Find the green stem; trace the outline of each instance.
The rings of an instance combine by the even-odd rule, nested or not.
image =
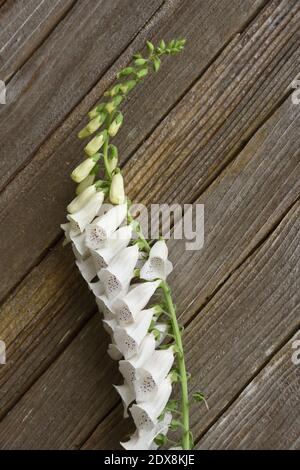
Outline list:
[[[181,386],[181,395],[182,407],[181,411],[183,428],[182,447],[185,450],[190,450],[190,440],[189,417],[189,401],[188,392],[187,375],[182,341],[180,329],[177,319],[175,308],[172,299],[169,286],[166,281],[162,281],[160,286],[163,290],[164,298],[167,307],[176,345],[178,349],[177,355],[180,378]],[[142,242],[147,252],[150,252],[150,246],[140,230],[136,231],[136,232],[140,241]],[[133,217],[128,213],[128,223],[134,221]]]
[[[177,319],[175,309],[170,292],[170,289],[166,281],[162,281],[161,286],[164,294],[164,298],[170,314],[173,332],[174,333],[175,341],[179,351],[177,354],[179,371],[181,384],[182,412],[183,435],[182,440],[182,448],[185,450],[190,450],[189,422],[189,404],[188,393],[187,376],[185,363],[183,349],[182,340],[180,330]]]
[[[112,180],[112,176],[110,170],[109,171],[108,158],[108,153],[109,139],[109,135],[107,132],[107,137],[103,145],[103,155],[104,167],[105,171],[106,179],[110,181]],[[112,114],[109,114],[108,118],[107,119],[107,129],[109,129],[109,127],[112,121]]]

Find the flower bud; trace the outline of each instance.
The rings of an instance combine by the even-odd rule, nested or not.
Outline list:
[[[96,191],[96,189],[95,184],[91,186],[87,187],[83,192],[73,199],[69,205],[67,207],[67,211],[72,214],[73,213],[79,211],[86,203]]]
[[[106,103],[101,103],[93,108],[88,114],[89,118],[92,119],[96,117],[100,112],[104,110]]]
[[[108,132],[111,137],[114,137],[117,133],[119,129],[122,124],[123,120],[123,116],[121,112],[119,112],[115,119],[112,122],[109,127]]]
[[[100,156],[100,154],[95,154],[93,157],[85,159],[84,161],[75,168],[71,174],[71,178],[76,182],[79,183],[83,181],[89,174],[94,167],[96,163]]]
[[[76,195],[78,195],[82,193],[85,189],[93,184],[95,179],[95,174],[90,174],[79,184],[78,185],[76,189]]]
[[[104,130],[93,138],[85,147],[84,150],[87,155],[91,157],[92,156],[101,148],[105,141],[107,136],[107,132],[108,131]]]
[[[114,97],[112,101],[108,102],[105,107],[106,111],[111,114],[119,105],[123,100],[123,97],[120,95],[118,95]]]
[[[99,129],[103,123],[105,119],[106,115],[104,112],[102,112],[95,117],[78,133],[78,137],[81,139],[89,136]]]
[[[125,94],[132,90],[135,86],[136,86],[137,82],[136,80],[129,80],[120,85],[120,91]]]
[[[116,204],[122,204],[125,202],[125,198],[124,185],[122,174],[118,172],[118,173],[114,174],[112,180],[110,189],[110,193],[109,195],[111,203]]]

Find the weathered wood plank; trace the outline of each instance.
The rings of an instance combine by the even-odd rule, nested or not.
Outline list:
[[[139,174],[153,202],[157,202],[156,193],[161,194],[163,188],[177,188],[181,192],[160,199],[160,203],[169,200],[186,202],[192,200],[228,159],[235,155],[242,143],[266,117],[285,94],[296,67],[297,44],[293,33],[299,16],[290,12],[290,4],[274,2],[259,17],[256,22],[241,35],[234,38],[228,47],[178,106],[137,153],[126,170],[130,197],[147,202],[144,191],[139,182]],[[25,274],[57,236],[59,223],[63,220],[66,202],[72,197],[73,187],[68,181],[68,173],[80,156],[74,130],[68,139],[52,154],[53,148],[41,151],[27,168],[19,175],[2,195],[0,202],[2,229],[1,239],[4,280],[0,288],[0,294],[2,298]],[[203,135],[203,142],[199,144],[197,135],[193,140],[197,140],[201,161],[195,147],[192,161],[182,148],[183,137],[193,132]],[[150,95],[157,86],[154,77],[144,96],[138,89],[132,101],[128,102],[129,108],[137,110],[144,97]],[[131,140],[131,110],[123,131],[128,135],[121,146],[121,156],[128,157],[125,147]],[[176,185],[185,158],[191,170],[190,181],[187,177],[184,185]],[[210,119],[198,120],[198,102]],[[22,250],[23,243],[30,243],[32,250],[30,255]],[[235,102],[229,106],[230,93],[235,93]],[[24,218],[23,206],[32,208]],[[263,54],[263,60],[257,61],[254,54]],[[161,161],[163,166],[157,171],[157,161]],[[144,162],[147,173],[143,170],[140,160]],[[38,229],[35,233],[31,229],[32,224]],[[210,56],[207,52],[205,64],[209,61]],[[137,197],[137,186],[142,196]],[[168,174],[168,185],[164,184],[166,180]],[[273,41],[275,35],[279,40]],[[13,236],[13,244],[9,241]],[[134,121],[133,128],[138,124]]]
[[[78,274],[74,264],[73,254],[60,245],[51,251],[44,261],[42,266],[35,267],[22,283],[10,299],[2,308],[0,312],[0,339],[6,342],[7,354],[7,363],[4,367],[0,367],[0,419],[4,416],[14,403],[39,376],[80,330],[96,309],[95,303],[84,282]]]
[[[202,434],[216,419],[245,385],[261,368],[276,349],[299,325],[298,311],[300,302],[299,283],[297,276],[300,264],[299,233],[300,204],[298,203],[289,213],[271,236],[229,279],[215,296],[187,327],[184,338],[188,370],[192,373],[191,391],[200,390],[205,391],[211,411],[207,412],[204,406],[195,407],[192,413],[192,425],[195,438]],[[252,426],[261,415],[259,409],[264,413],[271,402],[261,403],[267,388],[274,399],[271,417],[273,418],[276,407],[276,397],[292,402],[293,398],[291,393],[296,388],[296,365],[291,373],[291,385],[284,394],[282,384],[290,379],[287,372],[280,382],[275,374],[259,393],[252,396],[248,405],[243,394],[239,400],[240,405],[233,405],[232,410],[225,413],[226,421],[220,420],[220,425],[213,426],[200,444],[200,448],[212,447],[229,448],[245,447],[241,438],[244,432],[243,417],[247,418],[247,412],[254,410],[248,426]],[[273,433],[269,433],[269,425],[256,440],[257,432],[248,433],[245,446],[250,447],[274,448],[278,447],[287,448],[298,445],[299,426],[296,422],[297,415],[291,418],[290,403],[287,408],[277,409],[278,420]],[[130,427],[127,423],[119,423],[122,408],[119,406],[98,426],[82,448],[89,449],[115,449]],[[286,417],[286,426],[291,425],[292,432],[285,432],[285,427],[281,427],[279,422]],[[261,383],[260,374],[254,383]],[[289,345],[289,359],[291,363],[291,350]],[[186,280],[191,285],[192,276]],[[299,401],[299,393],[294,399]]]
[[[228,410],[199,442],[195,448],[200,449],[237,449],[300,450],[300,382],[299,365],[293,364],[291,359],[294,351],[292,347],[294,341],[300,338],[298,333],[275,355],[272,360],[248,386]]]
[[[57,0],[53,2],[37,0],[10,0],[0,9],[0,78],[6,82],[24,63],[54,28],[60,20],[69,10],[75,2],[75,0]]]
[[[112,390],[111,383],[118,381],[117,372],[110,359],[106,355],[107,339],[100,327],[99,316],[95,315],[89,323],[84,327],[70,346],[36,383],[31,390],[35,393],[35,401],[28,406],[26,394],[3,421],[7,421],[6,428],[8,435],[14,434],[16,439],[13,443],[2,437],[0,445],[1,449],[10,448],[22,449],[47,448],[76,448],[81,446],[82,442],[93,428],[97,425],[99,412],[103,417],[116,398],[117,393]],[[18,408],[21,413],[14,424],[12,418]],[[61,377],[61,368],[56,366],[62,361],[65,365],[64,373]],[[32,436],[28,435],[28,428],[32,428]],[[82,413],[83,407],[87,409]],[[88,404],[87,408],[84,404]]]
[[[1,170],[0,187],[7,182],[20,167],[26,163],[48,135],[57,127],[70,111],[84,96],[105,71],[109,67],[162,3],[162,0],[133,1],[125,0],[113,0],[109,2],[102,0],[91,2],[87,0],[78,0],[72,9],[9,83],[7,89],[7,106],[0,108],[0,116],[3,123],[0,130],[0,141],[5,142],[6,150],[1,159],[0,166]]]
[[[225,271],[229,275],[236,267],[242,256],[247,256],[254,243],[258,243],[273,223],[285,213],[297,190],[289,173],[297,180],[298,171],[292,159],[295,149],[294,130],[297,126],[297,108],[288,101],[252,140],[236,160],[204,194],[208,223],[205,247],[202,251],[202,260],[194,251],[193,256],[180,251],[180,242],[175,245],[171,243],[171,259],[176,262],[174,271],[181,274],[173,277],[171,282],[183,321],[190,319],[194,310],[203,304],[203,298],[210,297],[221,281]],[[259,347],[268,349],[283,337],[297,319],[296,313],[283,293],[279,298],[284,302],[277,313],[271,300],[266,306],[266,311],[260,306],[264,295],[270,295],[274,302],[280,302],[274,293],[283,279],[288,283],[293,275],[292,266],[286,266],[288,273],[275,277],[273,285],[267,275],[281,272],[278,268],[282,263],[281,256],[276,265],[276,257],[271,255],[274,265],[269,263],[260,251],[254,262],[248,261],[245,277],[247,281],[241,285],[232,316],[232,307],[225,308],[228,302],[234,302],[237,286],[231,282],[239,275],[234,272],[228,282],[234,292],[230,294],[228,283],[221,299],[217,296],[192,323],[197,322],[195,329],[185,339],[187,350],[192,352],[188,356],[194,376],[199,378],[202,387],[212,400],[219,400],[211,413],[204,416],[201,425],[207,425],[218,410],[223,408],[245,381],[245,372],[253,374],[264,356]],[[72,374],[78,375],[78,369],[73,364],[77,341],[76,337],[63,355],[59,357],[54,365],[56,381],[52,381],[52,372],[47,371],[0,424],[0,445],[6,447],[62,446],[72,447],[84,441],[84,434],[88,436],[88,428],[82,429],[78,413],[72,422],[72,438],[69,437],[69,424],[59,433],[51,432],[51,437],[38,435],[36,442],[30,425],[36,426],[44,412],[52,413],[51,408],[64,410],[69,397],[64,395],[59,376],[64,376],[66,370],[70,371],[69,379],[73,384]],[[238,339],[245,348],[244,356],[238,353],[236,360],[246,360],[246,370],[239,366],[228,372],[226,381],[224,365],[215,364],[223,354],[222,347],[227,347],[224,358],[230,357],[229,365],[234,361]],[[95,420],[101,421],[105,412],[99,403],[86,399],[81,405],[81,414],[87,416],[92,408],[93,419],[89,431],[93,430]],[[251,290],[245,295],[245,283],[254,288],[250,281],[251,275],[256,278],[259,267],[252,269],[260,260],[265,270],[258,280],[258,287],[262,289],[262,295],[257,292],[250,297]],[[259,346],[250,327],[254,321],[264,321],[271,313],[274,320],[268,318],[264,332],[265,341],[259,337]],[[32,420],[21,424],[18,430],[22,436],[22,441],[17,439],[11,423],[20,422],[25,410],[33,409]],[[46,412],[42,401],[41,383],[53,391],[55,398],[52,405],[49,397]],[[250,349],[241,336],[247,331],[253,341],[250,359],[247,355]],[[84,375],[84,383],[91,382],[89,388],[93,397],[96,377]],[[223,346],[224,340],[218,337],[220,330],[226,324],[228,340]],[[215,397],[217,373],[225,380]],[[214,344],[218,349],[213,359],[214,367],[210,365],[209,359]],[[286,329],[277,331],[273,338],[274,326],[285,323]],[[193,292],[193,303],[192,308],[189,293],[183,284],[187,284]],[[102,341],[100,321],[95,341]],[[30,363],[40,370],[39,357]],[[294,250],[294,244],[289,240],[284,247]],[[268,289],[261,283],[264,278],[269,280]],[[280,251],[272,241],[271,246],[275,253]],[[199,362],[194,352],[200,347]],[[285,283],[283,291],[289,296],[293,290],[287,291]],[[253,363],[258,353],[254,370],[248,365]],[[112,406],[117,402],[112,398],[108,405]],[[265,312],[255,317],[255,310]],[[239,230],[235,226],[235,220],[239,220]],[[215,315],[211,305],[217,304]],[[101,394],[97,389],[97,397],[102,401]],[[263,330],[263,324],[259,324],[258,332]],[[207,334],[208,322],[213,322]],[[282,156],[282,147],[285,153],[285,162]],[[107,375],[108,384],[113,379]],[[232,229],[239,233],[232,236]],[[8,434],[7,425],[12,430]],[[288,253],[285,249],[284,260]],[[252,151],[258,146],[257,152]]]

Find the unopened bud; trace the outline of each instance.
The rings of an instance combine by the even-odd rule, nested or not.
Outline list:
[[[100,157],[100,154],[94,154],[93,157],[85,159],[84,161],[75,168],[71,174],[71,178],[76,182],[79,183],[83,181],[89,174],[94,167],[97,161]]]
[[[123,204],[125,201],[124,183],[122,175],[119,172],[113,175],[111,184],[109,197],[112,204]]]
[[[107,112],[111,114],[119,105],[123,100],[123,97],[121,95],[117,95],[117,96],[113,98],[113,100],[108,103],[107,103],[105,108]]]
[[[81,181],[81,183],[77,186],[76,190],[76,194],[78,195],[80,194],[87,188],[93,184],[95,179],[95,175],[93,174],[89,174],[85,179]]]
[[[68,213],[72,213],[76,212],[82,208],[96,191],[96,189],[95,184],[91,186],[87,187],[84,191],[71,201],[71,202],[67,207]]]
[[[121,112],[119,112],[115,119],[114,119],[109,127],[108,132],[111,137],[114,137],[117,133],[122,124],[123,120],[123,116]]]
[[[91,157],[92,156],[101,148],[105,141],[107,137],[107,132],[108,131],[104,130],[93,138],[85,147],[84,150],[87,155]]]

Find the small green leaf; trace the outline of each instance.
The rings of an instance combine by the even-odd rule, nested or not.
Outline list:
[[[159,69],[161,64],[161,59],[160,61],[159,57],[155,56],[153,58],[153,68],[156,73]]]
[[[163,51],[166,47],[166,45],[164,40],[161,40],[159,44],[159,46]]]
[[[147,47],[150,52],[153,52],[154,48],[154,45],[149,41],[147,41]]]

